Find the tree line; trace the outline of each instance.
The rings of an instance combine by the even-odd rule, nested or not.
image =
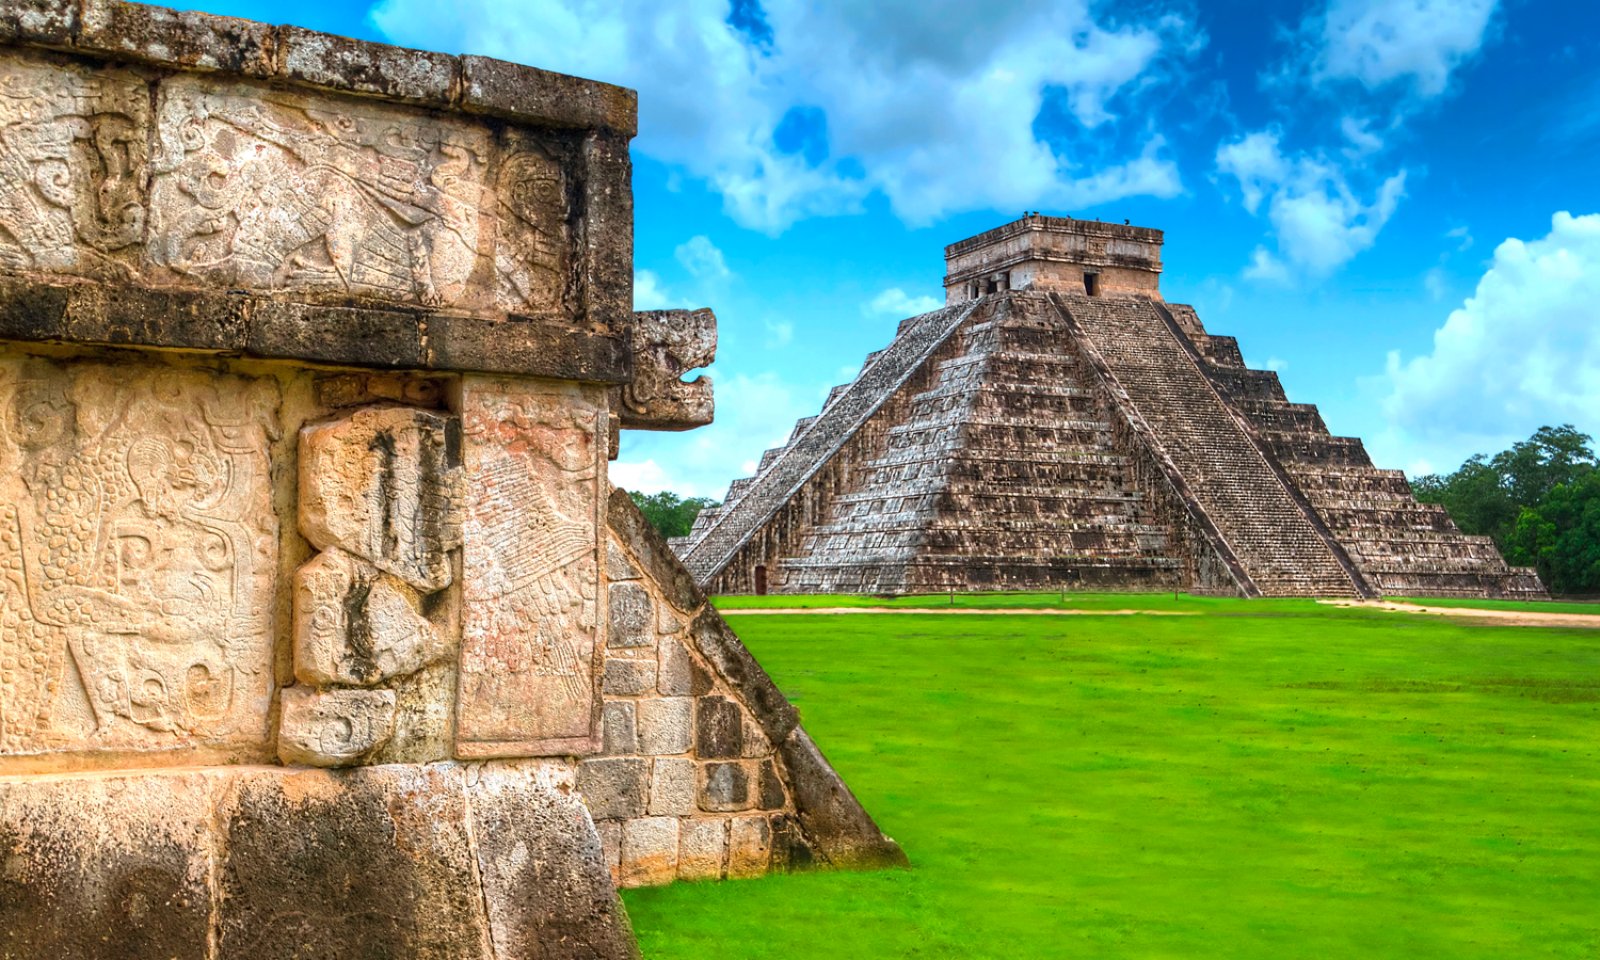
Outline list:
[[[1540,427],[1529,439],[1495,455],[1475,454],[1452,473],[1423,476],[1411,482],[1418,500],[1444,505],[1463,532],[1490,536],[1509,564],[1535,567],[1552,595],[1600,595],[1600,473],[1591,437],[1569,425]]]
[[[664,538],[687,536],[695,519],[703,509],[720,505],[718,501],[707,498],[681,498],[670,491],[651,494],[629,493],[647,519]]]

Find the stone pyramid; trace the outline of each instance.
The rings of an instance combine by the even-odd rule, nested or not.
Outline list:
[[[1489,538],[1464,535],[1440,506],[1417,502],[1403,473],[1374,466],[1359,439],[1331,436],[1315,406],[1289,402],[1275,372],[1247,368],[1234,338],[1208,335],[1192,307],[1164,303],[1159,290],[1162,233],[1153,229],[1032,215],[947,247],[946,307],[902,321],[892,344],[867,358],[856,380],[833,390],[819,415],[800,420],[785,446],[766,452],[755,476],[733,482],[721,507],[706,511],[674,548],[700,584],[711,593],[818,592],[902,593],[984,589],[1182,590],[1253,596],[1543,596],[1533,570],[1508,568]]]

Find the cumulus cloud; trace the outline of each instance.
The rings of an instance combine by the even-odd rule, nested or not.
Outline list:
[[[898,319],[919,315],[944,307],[944,300],[930,295],[911,296],[900,287],[892,287],[884,290],[868,302],[862,305],[862,311],[865,316],[876,318],[884,317]]]
[[[671,306],[672,298],[663,285],[657,274],[649,270],[635,270],[633,284],[633,309],[638,310],[648,310],[665,309]]]
[[[868,196],[882,193],[898,216],[918,226],[959,210],[1045,206],[1068,209],[1134,195],[1173,196],[1182,190],[1177,168],[1134,100],[1194,52],[1199,34],[1177,15],[1098,17],[1088,0],[1045,0],[1032,4],[975,5],[958,0],[887,0],[871,3],[777,0],[729,5],[727,0],[552,0],[537,4],[508,0],[469,0],[443,5],[426,0],[381,0],[371,17],[396,42],[487,54],[640,89],[640,134],[634,148],[703,179],[719,192],[729,215],[744,226],[776,233],[804,217],[857,211]],[[1034,125],[1047,101],[1058,106],[1079,136],[1040,138]],[[1119,156],[1107,144],[1133,141]]]
[[[1564,212],[1554,215],[1549,235],[1533,240],[1508,239],[1500,245],[1472,295],[1434,333],[1431,353],[1405,359],[1396,351],[1388,356],[1383,407],[1387,421],[1410,457],[1420,450],[1441,463],[1456,463],[1472,452],[1496,450],[1542,425],[1569,422],[1589,431],[1600,431],[1600,213],[1575,217]]]
[[[1452,73],[1477,53],[1484,43],[1497,0],[1330,0],[1325,10],[1309,19],[1303,29],[1314,44],[1310,68],[1311,79],[1318,83],[1354,81],[1369,89],[1398,86],[1421,98],[1434,98],[1447,91]]]
[[[703,235],[697,235],[675,248],[675,257],[691,276],[704,283],[717,283],[730,278],[732,274],[726,263],[723,252],[713,244],[709,238]]]
[[[1217,170],[1236,181],[1246,211],[1265,215],[1271,225],[1277,251],[1258,246],[1245,273],[1253,279],[1287,282],[1301,276],[1319,278],[1329,274],[1372,245],[1404,194],[1407,171],[1401,170],[1377,185],[1369,200],[1361,197],[1340,165],[1316,154],[1286,154],[1276,131],[1258,131],[1220,145],[1216,157]]]

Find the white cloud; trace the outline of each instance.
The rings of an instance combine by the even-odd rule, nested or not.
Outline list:
[[[1457,463],[1472,452],[1492,452],[1544,425],[1570,422],[1591,433],[1600,428],[1600,214],[1574,217],[1564,212],[1554,215],[1550,234],[1535,240],[1508,239],[1500,245],[1474,293],[1435,331],[1431,353],[1404,360],[1397,351],[1388,357],[1384,411],[1392,431],[1391,445],[1409,458],[1422,451],[1439,463]]]
[[[1179,16],[1097,18],[1089,0],[1045,0],[1032,4],[977,5],[955,0],[897,0],[869,3],[770,0],[763,6],[771,42],[758,43],[728,23],[728,0],[552,0],[537,4],[508,0],[382,0],[371,15],[378,28],[397,42],[485,54],[634,87],[640,91],[640,134],[634,148],[707,181],[722,195],[727,212],[741,225],[777,233],[800,218],[857,211],[867,196],[881,192],[899,217],[919,226],[954,211],[1035,207],[1069,209],[1135,195],[1174,196],[1182,190],[1178,171],[1142,109],[1124,103],[1178,68],[1204,36]],[[1088,148],[1038,141],[1032,126],[1047,98],[1057,95]],[[1123,122],[1136,145],[1119,157],[1105,157],[1111,129]]]
[[[611,467],[612,478],[619,486],[649,492],[670,490],[682,496],[705,496],[721,500],[731,480],[752,474],[764,450],[785,443],[797,419],[818,413],[827,387],[794,385],[773,372],[723,375],[714,368],[709,372],[716,385],[716,409],[713,424],[682,434],[661,434],[639,431],[623,431],[621,456]]]
[[[707,284],[714,284],[730,278],[732,274],[727,265],[722,251],[712,243],[709,238],[703,235],[697,235],[675,248],[675,255],[678,261],[693,278]]]
[[[1310,75],[1314,82],[1353,81],[1374,90],[1398,83],[1419,97],[1434,98],[1447,90],[1451,74],[1481,49],[1498,0],[1331,0],[1323,12],[1307,21],[1303,28],[1315,47]]]
[[[1273,229],[1277,251],[1258,246],[1244,274],[1254,279],[1287,282],[1298,276],[1324,277],[1372,245],[1404,194],[1406,171],[1402,170],[1380,183],[1370,201],[1362,199],[1348,181],[1343,168],[1325,158],[1310,154],[1285,155],[1278,133],[1260,130],[1220,146],[1215,159],[1219,171],[1236,179],[1245,208],[1252,213],[1264,211]]]
[[[649,270],[635,270],[634,275],[633,306],[634,310],[647,310],[666,309],[671,305],[672,299],[656,274]]]
[[[936,310],[944,306],[944,300],[928,295],[911,296],[900,287],[893,287],[884,290],[868,302],[862,305],[862,313],[869,317],[886,317],[896,319],[907,318]]]

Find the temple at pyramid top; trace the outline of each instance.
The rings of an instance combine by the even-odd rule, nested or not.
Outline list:
[[[1193,307],[1165,302],[1159,290],[1163,233],[1153,229],[1032,214],[945,248],[947,305],[901,322],[891,344],[867,357],[854,381],[835,387],[817,415],[799,420],[786,443],[765,453],[754,476],[733,481],[721,506],[706,510],[674,548],[698,583],[713,593],[903,593],[993,589],[1183,590],[1251,596],[1541,596],[1544,589],[1532,570],[1508,568],[1489,538],[1464,535],[1441,506],[1417,502],[1403,473],[1374,466],[1358,438],[1333,436],[1314,406],[1289,401],[1275,372],[1247,368],[1235,338],[1209,334]]]
[[[1020,219],[945,247],[946,273],[944,284],[948,305],[1007,290],[1047,291],[1094,296],[1144,296],[1158,298],[1163,234],[1161,230],[1031,213]]]

